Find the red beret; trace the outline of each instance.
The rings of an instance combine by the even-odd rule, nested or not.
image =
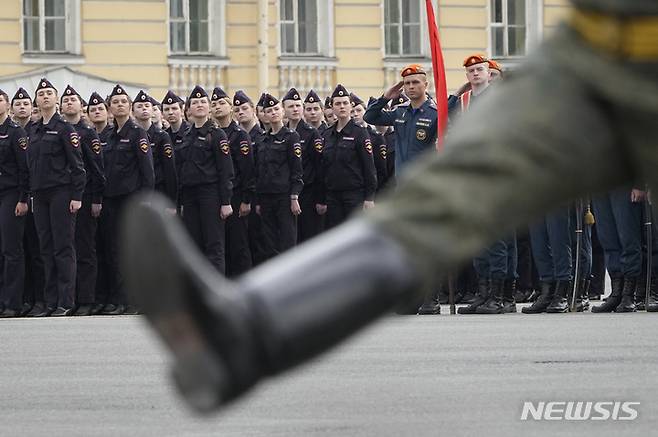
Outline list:
[[[411,64],[402,69],[401,73],[401,77],[406,77],[410,75],[417,74],[421,74],[426,75],[426,73],[422,66],[419,64]]]
[[[476,54],[468,57],[464,60],[463,65],[463,66],[467,68],[473,65],[475,65],[481,63],[487,63],[489,62],[487,58],[483,55]]]

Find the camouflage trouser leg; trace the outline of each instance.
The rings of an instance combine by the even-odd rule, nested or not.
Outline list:
[[[608,63],[583,45],[568,32],[547,42],[515,77],[491,90],[491,94],[476,105],[458,122],[447,141],[445,151],[432,158],[419,160],[403,177],[399,189],[369,214],[369,219],[403,245],[418,268],[427,286],[468,260],[497,238],[580,195],[607,190],[641,176],[658,186],[658,111],[639,110],[631,113],[585,80],[592,58],[602,65]],[[563,62],[565,55],[574,61]]]

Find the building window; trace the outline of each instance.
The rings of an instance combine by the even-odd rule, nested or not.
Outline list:
[[[281,27],[280,31],[281,39],[281,51],[282,55],[315,55],[319,54],[318,43],[318,24],[319,20],[317,0],[280,0],[280,19]]]
[[[526,5],[526,0],[491,0],[490,8],[491,16],[490,21],[491,43],[491,55],[498,58],[505,57],[516,57],[525,56],[527,49],[527,41],[528,35]]]
[[[421,7],[420,0],[385,0],[384,9],[385,41],[385,52],[387,56],[421,56],[423,51],[421,40]]]
[[[23,0],[23,45],[25,53],[39,53],[43,52],[60,53],[70,51],[69,42],[69,21],[72,14],[67,9],[69,6],[70,1],[64,0]]]
[[[210,19],[211,15],[210,0],[169,0],[170,51],[171,55],[209,54],[211,51]]]

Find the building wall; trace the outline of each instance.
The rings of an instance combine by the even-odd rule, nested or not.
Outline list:
[[[260,93],[257,62],[258,26],[258,0],[226,0],[225,27],[226,59],[211,67],[204,64],[173,67],[174,60],[168,57],[167,0],[81,0],[81,61],[69,66],[73,70],[117,82],[145,85],[155,97],[160,98],[170,87],[183,89],[202,79],[209,83],[223,86],[230,92],[241,88],[254,98]],[[334,0],[334,56],[320,68],[311,60],[295,70],[295,75],[280,67],[278,11],[278,0],[268,0],[269,24],[268,28],[269,88],[275,95],[288,85],[289,76],[304,89],[314,85],[321,87],[321,94],[328,91],[328,83],[340,82],[363,97],[381,94],[382,90],[396,80],[399,67],[410,60],[398,61],[384,58],[383,0]],[[488,53],[488,0],[435,0],[445,59],[449,91],[458,87],[465,81],[461,60],[471,53]],[[25,63],[21,51],[21,0],[4,0],[0,12],[0,77],[8,76],[49,66],[47,64]],[[542,2],[541,13],[544,34],[550,33],[569,9],[568,0],[536,0]],[[429,66],[429,58],[419,60]]]

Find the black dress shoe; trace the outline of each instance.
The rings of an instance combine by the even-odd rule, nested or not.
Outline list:
[[[92,314],[92,311],[94,306],[90,304],[83,304],[78,307],[75,311],[74,315],[77,316],[88,316]]]
[[[121,315],[124,313],[126,308],[122,305],[108,304],[101,313],[103,315]]]
[[[26,315],[26,317],[34,317],[38,314],[41,314],[44,310],[45,306],[43,303],[37,302]]]
[[[125,315],[139,315],[140,313],[139,309],[135,306],[129,305],[125,307],[125,311],[122,313]]]
[[[56,310],[56,308],[55,307],[51,307],[45,306],[47,307],[42,307],[41,312],[37,312],[33,313],[32,317],[48,317],[52,315]]]
[[[32,309],[33,307],[33,305],[29,303],[24,303],[21,310],[20,317],[26,317]]]
[[[14,310],[7,308],[2,312],[0,314],[0,318],[10,318],[19,317],[21,313],[19,310]]]
[[[69,316],[73,315],[73,308],[69,308],[59,307],[50,315],[53,317],[62,317]]]
[[[97,303],[93,305],[91,310],[90,315],[97,315],[101,314],[103,310],[104,310],[106,305],[102,303]]]

